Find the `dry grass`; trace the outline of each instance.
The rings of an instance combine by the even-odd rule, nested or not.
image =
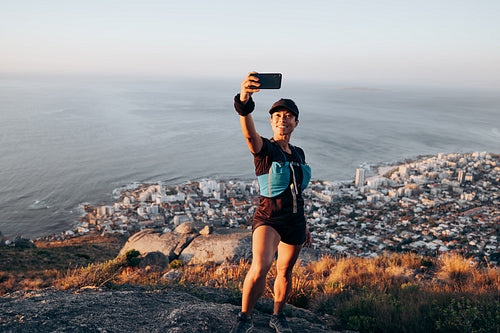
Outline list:
[[[436,259],[425,258],[412,254],[385,254],[375,259],[348,257],[324,257],[313,263],[298,263],[293,270],[293,288],[289,303],[308,309],[327,319],[327,324],[333,329],[342,330],[347,329],[364,332],[499,332],[498,324],[500,317],[500,270],[496,267],[479,267],[457,254],[444,255]],[[176,288],[196,293],[198,287],[224,288],[230,291],[232,304],[238,304],[241,300],[241,291],[244,279],[250,265],[247,261],[218,265],[211,263],[204,265],[183,265],[173,262],[171,269],[164,271],[141,269],[135,267],[135,254],[98,263],[90,263],[86,266],[71,267],[64,273],[56,269],[41,270],[34,273],[24,270],[15,275],[10,272],[0,272],[0,292],[18,289],[35,289],[53,285],[63,288],[72,288],[108,286],[118,287],[122,284],[133,284],[159,288]],[[273,264],[268,276],[268,286],[264,297],[271,298],[276,269]]]
[[[326,315],[328,325],[333,329],[348,329],[363,332],[499,332],[497,323],[500,316],[500,272],[498,268],[486,267],[479,267],[458,255],[443,256],[435,260],[412,254],[387,254],[375,259],[351,257],[324,257],[313,263],[296,265],[293,274],[293,288],[289,302],[296,306],[307,308],[319,315]],[[250,264],[244,260],[236,264],[181,266],[171,270],[167,274],[170,278],[165,278],[163,272],[148,272],[141,270],[124,271],[120,277],[122,282],[153,286],[180,288],[192,292],[199,286],[225,288],[231,291],[234,305],[241,301],[241,288]],[[273,264],[268,276],[267,286],[264,297],[272,298],[274,278],[277,269]]]
[[[330,258],[325,258],[309,267],[316,285],[324,287],[311,297],[310,307],[316,312],[330,315],[336,319],[331,321],[332,328],[341,329],[347,328],[364,332],[498,332],[498,319],[500,319],[500,269],[490,267],[482,268],[472,264],[464,258],[455,254],[441,257],[436,261],[410,254],[393,254],[374,259],[350,258],[339,258],[335,261]]]
[[[466,293],[479,293],[500,292],[500,274],[498,268],[486,267],[488,268],[478,268],[476,264],[468,260],[457,254],[449,254],[443,255],[439,258],[439,269],[436,275],[437,279],[443,282],[447,291],[460,291]]]
[[[53,285],[70,269],[87,266],[92,263],[108,260],[115,257],[123,245],[124,240],[120,238],[104,237],[94,237],[71,240],[59,243],[49,243],[37,242],[38,248],[26,248],[4,247],[0,247],[0,296],[6,293],[18,290],[30,290],[48,287]]]
[[[498,332],[497,322],[500,317],[500,271],[496,268],[487,267],[483,268],[472,265],[465,259],[458,255],[443,256],[437,260],[423,258],[413,254],[388,254],[375,259],[368,259],[353,257],[324,257],[316,262],[295,266],[293,274],[293,288],[289,303],[302,307],[308,308],[320,315],[328,315],[330,327],[334,329],[350,329],[363,332]],[[228,288],[234,292],[235,297],[241,296],[241,289],[244,278],[249,266],[247,262],[242,261],[238,264],[184,266],[175,270],[177,276],[171,280],[164,280],[159,273],[155,279],[144,277],[143,283],[182,286],[203,286]],[[268,275],[267,288],[264,297],[272,298],[275,269],[274,265]],[[135,283],[141,284],[140,279],[136,278]]]
[[[55,286],[59,287],[63,289],[89,287],[95,287],[110,286],[121,282],[123,273],[127,273],[127,270],[135,266],[139,263],[138,258],[140,252],[133,250],[129,250],[126,254],[117,258],[101,263],[90,264],[89,266],[81,268],[69,269],[67,273],[63,278],[59,279],[55,282]]]

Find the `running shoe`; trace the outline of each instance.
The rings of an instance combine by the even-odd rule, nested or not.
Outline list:
[[[292,329],[289,326],[285,315],[282,310],[280,313],[271,316],[271,318],[269,324],[270,327],[275,329],[276,333],[292,333]]]
[[[253,331],[253,323],[252,319],[247,317],[244,313],[240,312],[237,317],[237,321],[235,325],[231,331],[231,333],[249,333]]]

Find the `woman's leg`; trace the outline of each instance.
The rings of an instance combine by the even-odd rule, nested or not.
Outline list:
[[[250,316],[257,301],[265,290],[266,282],[266,277],[274,259],[274,255],[280,241],[280,237],[276,230],[271,227],[263,225],[255,229],[253,233],[252,244],[252,263],[244,281],[242,299],[242,312]]]
[[[278,248],[277,270],[277,274],[274,285],[274,315],[282,311],[286,303],[292,289],[292,272],[302,247],[302,245],[291,245],[281,242],[280,241]]]

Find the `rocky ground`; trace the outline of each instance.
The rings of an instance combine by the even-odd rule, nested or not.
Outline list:
[[[169,290],[148,290],[136,287],[127,287],[119,290],[95,289],[65,290],[48,289],[33,291],[21,291],[8,294],[0,298],[0,332],[154,332],[169,332],[173,333],[196,332],[229,332],[235,316],[239,310],[238,306],[226,302],[231,298],[229,291],[222,289],[200,289],[199,298],[187,293]],[[322,320],[309,311],[287,305],[286,311],[289,316],[289,323],[295,332],[333,332],[322,325]],[[254,314],[255,332],[274,332],[268,326],[272,304],[271,300],[264,299],[259,302]]]
[[[42,289],[31,291],[17,291],[0,297],[0,332],[176,332],[229,332],[235,320],[239,307],[229,290],[203,287],[189,293],[171,290],[151,290],[144,287],[121,285],[117,290],[89,288],[74,290],[61,290],[54,288]],[[251,255],[251,232],[247,230],[239,230],[228,232],[217,230],[202,230],[192,223],[186,223],[176,228],[175,232],[162,233],[154,230],[144,230],[131,237],[121,249],[121,255],[130,249],[140,250],[142,256],[139,268],[145,265],[161,270],[167,269],[170,261],[177,259],[190,264],[209,262],[236,262],[240,259],[248,259]],[[311,312],[288,305],[286,311],[290,324],[295,332],[333,332],[324,326],[324,318],[319,318]],[[254,332],[274,332],[268,325],[272,311],[272,300],[261,298],[254,312]],[[36,246],[43,248],[59,246],[64,250],[68,246],[82,252],[84,244],[99,245],[103,241],[83,237],[80,243],[43,244],[39,242]],[[304,249],[301,254],[301,260],[306,261],[317,260],[320,254],[310,249]],[[110,242],[114,249],[124,241]],[[91,258],[89,253],[85,258]],[[86,255],[78,253],[80,257]]]

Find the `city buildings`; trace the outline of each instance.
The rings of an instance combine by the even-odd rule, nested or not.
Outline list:
[[[304,193],[306,215],[309,228],[313,236],[313,246],[333,254],[374,257],[386,251],[393,252],[411,251],[426,256],[433,256],[455,251],[476,261],[486,261],[494,266],[500,262],[498,239],[500,232],[500,156],[486,153],[467,154],[444,154],[390,167],[380,167],[378,173],[365,178],[367,172],[364,168],[356,170],[356,182],[313,181]],[[134,184],[114,191],[116,202],[112,205],[84,206],[86,214],[75,229],[46,239],[58,239],[92,233],[129,235],[145,228],[158,228],[169,231],[182,222],[191,221],[208,224],[221,228],[249,228],[259,198],[257,181],[248,182],[233,180],[226,181],[209,179],[175,186],[167,186],[160,184]]]
[[[361,168],[359,168],[357,169],[356,170],[355,185],[356,187],[360,187],[364,185],[365,179],[365,169]]]

